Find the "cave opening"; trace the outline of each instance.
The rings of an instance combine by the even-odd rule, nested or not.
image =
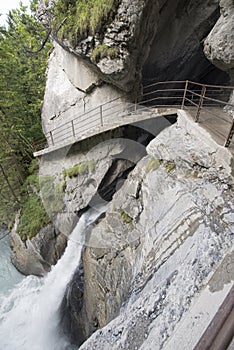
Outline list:
[[[143,67],[142,74],[143,87],[156,82],[188,80],[204,84],[226,85],[230,85],[230,78],[228,74],[214,66],[206,57],[203,51],[203,47],[205,39],[211,31],[220,16],[219,1],[199,0],[195,2],[191,0],[159,0],[160,7],[159,11],[160,15],[157,25],[158,27],[150,49],[148,57]]]

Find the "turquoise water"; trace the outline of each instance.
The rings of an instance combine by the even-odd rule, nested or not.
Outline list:
[[[84,241],[87,228],[98,218],[105,209],[95,210],[91,208],[82,215],[69,238],[66,249],[62,257],[46,276],[42,278],[34,276],[23,277],[14,269],[10,262],[10,255],[9,238],[5,237],[1,242],[0,250],[1,254],[0,303],[0,350],[70,350],[75,348],[64,337],[63,332],[60,328],[60,318],[59,309],[67,286],[81,260],[82,246],[79,242]],[[20,282],[16,285],[16,281]]]
[[[8,294],[11,289],[24,278],[24,276],[18,272],[12,264],[10,258],[10,242],[9,235],[6,234],[8,233],[6,230],[0,229],[0,296],[4,294],[4,295]]]

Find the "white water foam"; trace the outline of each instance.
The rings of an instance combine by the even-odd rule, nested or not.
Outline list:
[[[85,233],[86,229],[104,210],[103,208],[98,210],[92,209],[83,214],[71,235],[66,249],[62,257],[45,278],[40,278],[33,276],[29,276],[16,286],[9,296],[4,296],[0,297],[0,350],[64,350],[69,348],[69,344],[63,337],[59,329],[59,308],[67,285],[80,262],[82,246],[76,242],[80,242]]]

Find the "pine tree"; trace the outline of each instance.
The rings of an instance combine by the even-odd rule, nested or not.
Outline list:
[[[38,21],[36,16],[37,0],[31,0],[31,13],[29,14],[26,7],[20,4],[19,8],[11,11],[8,15],[8,25],[5,27],[0,27],[0,184],[0,223],[8,221],[9,214],[14,214],[14,210],[18,209],[22,190],[21,186],[28,173],[28,168],[32,160],[33,146],[43,139],[40,116],[40,106],[43,98],[45,83],[45,72],[50,44],[47,42],[42,50],[34,54],[42,44],[47,33],[42,24]]]

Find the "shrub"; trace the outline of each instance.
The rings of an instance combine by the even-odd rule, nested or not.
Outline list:
[[[21,239],[25,241],[28,237],[30,239],[36,235],[41,228],[42,228],[50,222],[50,220],[46,213],[46,212],[41,202],[41,198],[34,194],[33,194],[28,197],[26,202],[22,205],[20,217],[19,222],[17,229],[17,231],[20,235]]]

